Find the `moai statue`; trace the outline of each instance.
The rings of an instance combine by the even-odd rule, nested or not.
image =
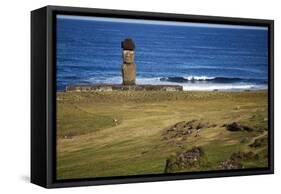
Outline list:
[[[136,65],[134,62],[134,53],[135,45],[133,41],[133,40],[128,38],[123,41],[122,40],[121,46],[123,50],[122,56],[123,60],[123,64],[121,66],[122,75],[123,85],[135,85],[136,83]]]

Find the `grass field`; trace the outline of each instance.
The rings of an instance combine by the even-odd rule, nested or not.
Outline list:
[[[229,92],[195,92],[114,91],[110,92],[57,92],[57,179],[83,178],[148,174],[157,174],[167,172],[167,161],[179,161],[171,164],[170,173],[177,172],[215,170],[239,168],[246,168],[267,167],[267,140],[268,120],[267,91]],[[191,150],[195,147],[200,147],[204,154],[194,155]],[[236,130],[228,130],[228,125],[235,122],[241,127]],[[178,160],[185,151],[189,152],[184,160]]]

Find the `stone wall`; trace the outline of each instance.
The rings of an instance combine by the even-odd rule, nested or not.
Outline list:
[[[74,85],[70,85],[66,86],[65,91],[68,92],[101,92],[120,91],[182,91],[183,89],[183,87],[178,85],[109,85],[89,84],[72,84]]]

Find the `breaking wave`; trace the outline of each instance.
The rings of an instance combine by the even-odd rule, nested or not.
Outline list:
[[[232,77],[217,77],[199,76],[190,76],[186,77],[162,77],[161,76],[160,81],[165,82],[185,83],[199,82],[218,83],[236,83],[240,82],[251,83],[255,83],[266,84],[267,82],[266,80],[260,79],[247,79]]]

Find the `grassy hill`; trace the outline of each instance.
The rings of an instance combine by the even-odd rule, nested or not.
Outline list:
[[[237,92],[177,92],[113,91],[109,92],[77,93],[73,92],[63,93],[57,93],[57,179],[64,179],[97,177],[165,173],[168,167],[169,173],[178,172],[231,169],[236,168],[254,168],[267,166],[267,116],[267,91]],[[234,122],[238,125],[236,130],[230,130]],[[195,147],[200,148],[201,153],[197,154]]]

